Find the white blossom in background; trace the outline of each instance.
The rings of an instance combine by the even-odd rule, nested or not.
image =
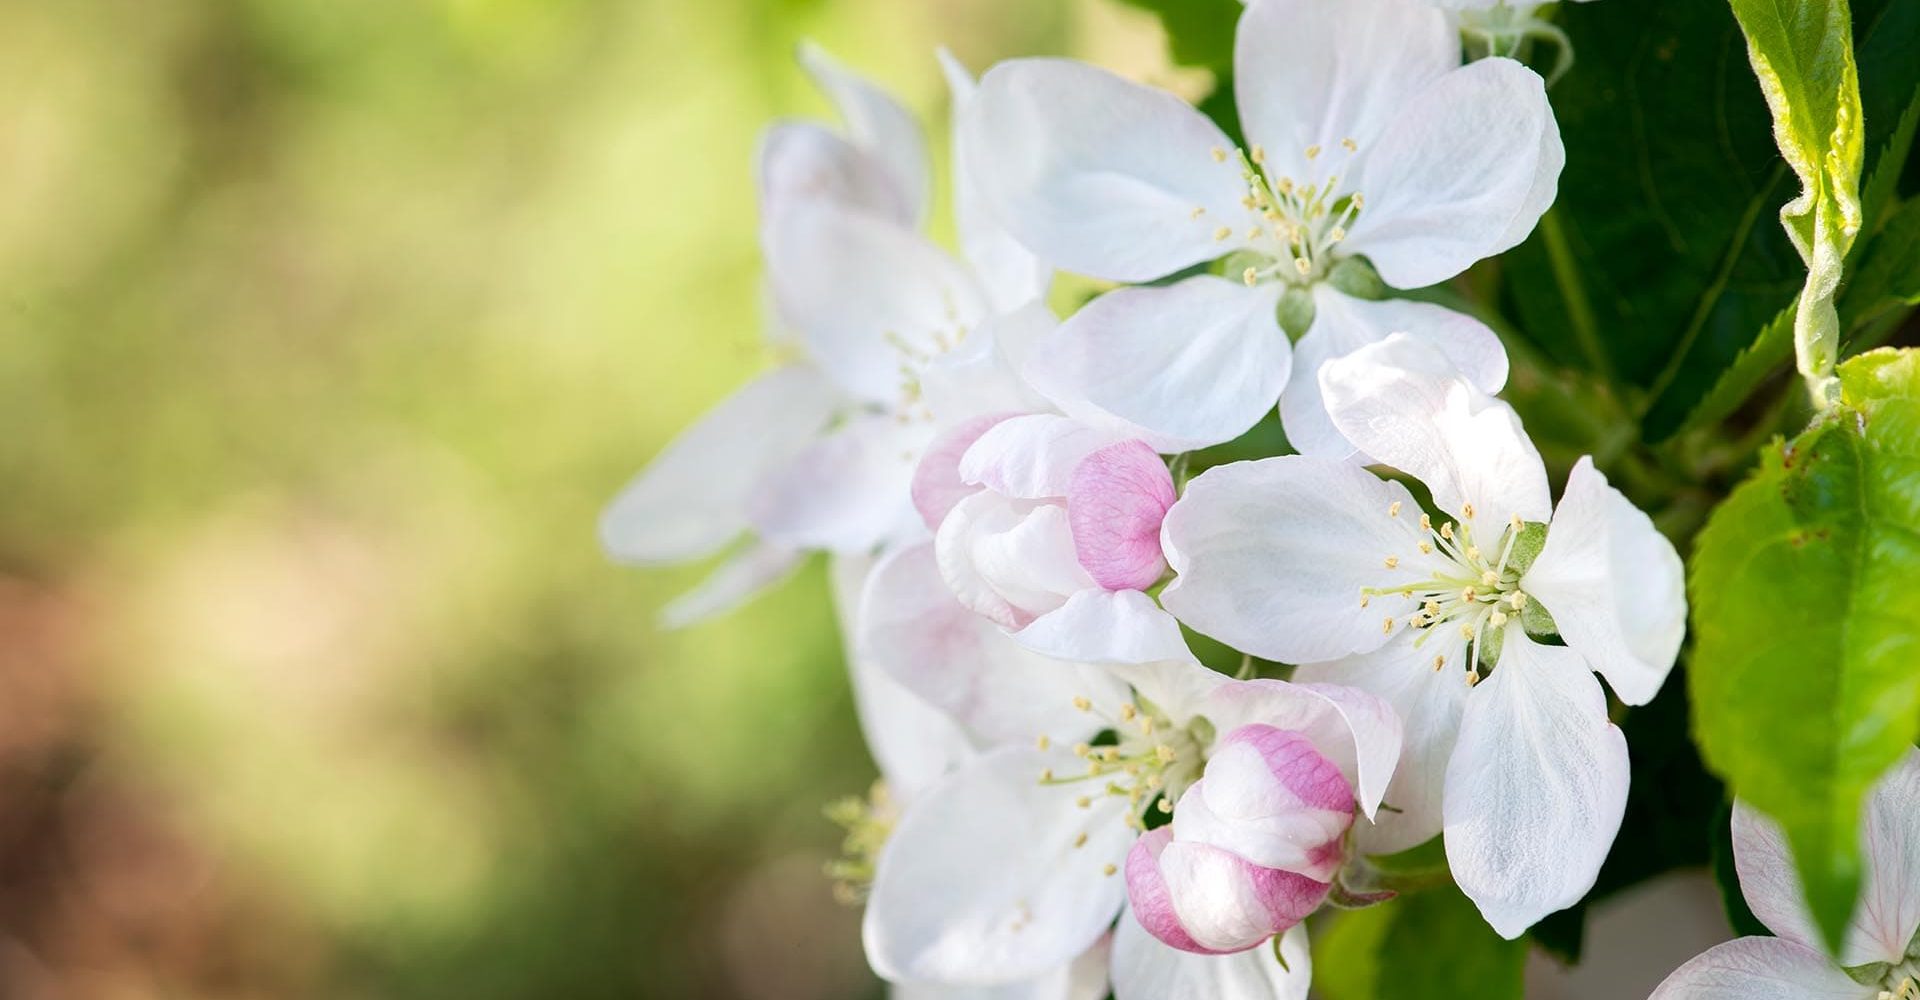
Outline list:
[[[1348,258],[1363,256],[1396,289],[1430,286],[1521,242],[1553,199],[1564,153],[1541,78],[1512,59],[1487,59],[1462,68],[1460,38],[1444,13],[1420,0],[1254,0],[1242,15],[1236,38],[1234,87],[1251,148],[1240,152],[1219,128],[1179,98],[1083,64],[1059,59],[1016,59],[989,70],[962,124],[969,169],[995,216],[1028,248],[1061,268],[1127,284],[1151,281],[1224,257],[1226,275],[1194,275],[1163,286],[1121,288],[1091,302],[1036,348],[1025,369],[1031,382],[1070,415],[1118,418],[1159,451],[1172,452],[1229,440],[1251,427],[1279,398],[1290,441],[1304,453],[1344,457],[1353,447],[1331,429],[1317,403],[1317,367],[1393,330],[1419,330],[1487,392],[1504,384],[1507,360],[1495,336],[1474,320],[1422,303],[1370,301],[1341,292],[1333,281]],[[1275,310],[1313,313],[1295,356]]]
[[[1292,929],[1282,943],[1293,972],[1281,969],[1271,948],[1254,948],[1230,955],[1199,956],[1164,945],[1122,913],[1128,891],[1121,870],[1152,809],[1180,813],[1173,803],[1208,771],[1216,742],[1246,726],[1268,726],[1297,734],[1335,766],[1352,791],[1347,810],[1371,815],[1399,754],[1399,724],[1384,702],[1349,688],[1268,681],[1238,682],[1189,662],[1112,667],[1133,689],[1119,698],[1107,693],[1077,697],[1071,704],[1117,738],[1111,745],[1066,747],[1044,731],[1037,746],[1004,748],[984,754],[929,788],[907,810],[879,858],[863,932],[871,966],[889,981],[988,987],[1061,966],[1104,938],[1120,915],[1110,966],[1118,1000],[1164,1000],[1168,998],[1304,996],[1304,932]],[[1270,805],[1290,801],[1285,790],[1242,774],[1239,785]]]
[[[780,350],[792,357],[730,396],[670,444],[611,504],[601,519],[602,544],[616,559],[653,565],[702,558],[750,536],[706,582],[662,613],[670,625],[684,625],[729,609],[792,569],[808,549],[857,555],[922,533],[908,496],[914,463],[943,421],[1003,408],[1032,409],[1044,404],[1017,376],[1018,351],[1054,324],[1039,299],[1050,272],[961,200],[964,264],[919,235],[928,189],[925,147],[911,115],[894,100],[809,45],[800,52],[803,64],[836,105],[847,126],[844,135],[814,123],[788,122],[771,127],[761,142],[757,171],[761,205],[761,237]],[[956,103],[967,99],[972,82],[950,65]]]
[[[1467,41],[1471,55],[1513,57],[1519,55],[1524,44],[1530,41],[1544,41],[1554,46],[1555,62],[1546,79],[1551,86],[1573,66],[1574,50],[1568,35],[1549,19],[1538,14],[1543,7],[1552,7],[1551,3],[1498,0],[1429,0],[1437,7],[1448,12]]]
[[[1670,543],[1584,459],[1575,466],[1556,510],[1540,457],[1508,404],[1484,394],[1426,342],[1396,334],[1327,365],[1320,377],[1333,423],[1357,448],[1426,485],[1438,514],[1430,517],[1405,487],[1352,464],[1296,455],[1217,467],[1195,479],[1164,521],[1164,545],[1177,576],[1161,599],[1185,624],[1258,656],[1299,664],[1295,679],[1351,683],[1391,701],[1406,726],[1406,755],[1387,800],[1396,810],[1356,835],[1369,854],[1403,849],[1442,831],[1453,877],[1498,932],[1512,939],[1545,915],[1580,900],[1591,887],[1621,821],[1628,784],[1628,755],[1594,671],[1630,706],[1649,702],[1672,667],[1685,627],[1682,566]]]
[[[1909,1000],[1920,995],[1920,787],[1920,751],[1911,751],[1880,780],[1869,797],[1861,830],[1864,868],[1860,895],[1837,959],[1828,955],[1810,911],[1785,835],[1772,820],[1737,801],[1731,825],[1735,863],[1742,893],[1754,914],[1778,937],[1746,937],[1714,947],[1680,967],[1657,988],[1651,1000]]]

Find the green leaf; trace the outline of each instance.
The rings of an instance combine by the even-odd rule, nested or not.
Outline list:
[[[1817,921],[1835,942],[1850,913],[1859,877],[1857,826],[1862,796],[1876,777],[1912,744],[1920,723],[1920,593],[1911,583],[1920,576],[1920,355],[1878,350],[1839,366],[1840,405],[1797,438],[1765,449],[1759,469],[1716,510],[1697,539],[1690,580],[1695,643],[1689,673],[1696,737],[1709,765],[1740,797],[1779,820],[1789,834]]]
[[[1720,421],[1733,412],[1762,384],[1793,356],[1793,332],[1797,303],[1790,304],[1762,328],[1759,337],[1737,355],[1682,423],[1680,430],[1696,428]]]
[[[1861,225],[1860,184],[1864,145],[1860,91],[1852,44],[1852,20],[1847,0],[1730,0],[1748,41],[1750,61],[1773,116],[1775,139],[1781,153],[1802,184],[1801,194],[1780,209],[1780,219],[1809,271],[1795,310],[1794,341],[1798,368],[1811,384],[1828,383],[1839,355],[1841,331],[1835,300],[1848,252]]]
[[[1646,416],[1648,437],[1670,433],[1729,361],[1791,300],[1805,273],[1785,234],[1767,218],[1790,194],[1789,174],[1773,146],[1766,106],[1746,64],[1744,39],[1725,3],[1612,0],[1591,4],[1562,4],[1556,16],[1579,54],[1573,69],[1553,89],[1553,103],[1568,155],[1555,208],[1527,243],[1502,257],[1508,303],[1525,337],[1553,360],[1663,395]]]
[[[1403,896],[1370,909],[1341,913],[1315,941],[1315,990],[1329,1000],[1517,1000],[1523,995],[1523,972],[1528,948],[1525,940],[1503,941],[1483,920],[1471,902],[1455,888],[1448,886]]]

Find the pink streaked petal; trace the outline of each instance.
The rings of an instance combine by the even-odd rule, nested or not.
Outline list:
[[[989,429],[1014,414],[996,413],[965,420],[937,435],[927,449],[914,472],[911,489],[914,506],[929,529],[937,531],[940,523],[960,500],[978,491],[979,487],[963,482],[959,469],[961,457]]]
[[[1231,852],[1208,845],[1182,841],[1177,836],[1161,850],[1157,863],[1183,930],[1201,947],[1222,952],[1233,952],[1255,947],[1300,922],[1323,902],[1331,886],[1294,872],[1258,866]]]
[[[1168,887],[1159,865],[1159,858],[1172,839],[1173,831],[1169,825],[1146,832],[1136,840],[1127,857],[1125,871],[1129,899],[1133,915],[1150,934],[1170,947],[1196,954],[1225,954],[1200,946],[1185,930],[1175,912]]]
[[[961,458],[958,473],[962,481],[977,484],[1007,496],[1026,499],[1060,498],[1069,495],[1072,475],[1084,459],[1094,452],[1125,439],[1118,431],[1052,413],[1034,413],[1006,419],[987,430]]]
[[[1131,440],[1107,446],[1085,457],[1072,472],[1067,497],[1069,518],[1079,562],[1099,585],[1109,590],[1144,590],[1156,583],[1167,568],[1159,540],[1161,521],[1176,498],[1172,477],[1160,456],[1144,442]]]

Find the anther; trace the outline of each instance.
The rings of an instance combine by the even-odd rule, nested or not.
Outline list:
[[[1383,618],[1382,630],[1383,634],[1391,634],[1394,626],[1394,618],[1390,617]]]
[[[1086,809],[1090,808],[1091,804],[1091,798],[1087,796],[1081,796],[1076,801],[1077,808]]]
[[[1078,743],[1073,747],[1073,752],[1077,757],[1086,758],[1091,751],[1091,747],[1086,743]]]
[[[1504,626],[1508,620],[1508,616],[1501,611],[1495,610],[1490,614],[1489,619],[1490,624],[1496,628]]]
[[[1123,721],[1132,721],[1137,714],[1137,710],[1133,704],[1129,703],[1123,703],[1120,708],[1120,716]]]
[[[1197,220],[1206,214],[1206,210],[1205,206],[1196,206],[1192,211],[1190,217]]]
[[[1364,608],[1368,607],[1370,600],[1370,594],[1362,593],[1360,600],[1360,607]]]
[[[1353,153],[1357,152],[1357,143],[1351,137],[1341,139],[1341,146],[1349,153]]]
[[[1171,763],[1176,759],[1177,755],[1176,751],[1170,746],[1164,744],[1160,744],[1155,747],[1155,754],[1162,763]]]
[[[1042,751],[1048,750],[1051,745],[1050,737],[1044,735],[1039,736],[1036,742],[1037,748]]]
[[[1210,154],[1215,162],[1225,162],[1227,155],[1226,151],[1219,147],[1215,147],[1210,150]]]
[[[1465,603],[1473,603],[1476,599],[1477,593],[1474,587],[1469,586],[1462,589],[1461,594],[1461,600]]]
[[[1481,554],[1480,550],[1475,546],[1469,545],[1466,550],[1465,555],[1470,562],[1475,562],[1479,561]]]
[[[1466,685],[1470,688],[1477,686],[1481,679],[1477,672],[1469,671],[1466,675]]]
[[[1437,655],[1434,659],[1433,668],[1434,672],[1439,672],[1445,666],[1445,659],[1443,655]]]
[[[1459,631],[1462,638],[1466,640],[1472,640],[1474,637],[1474,627],[1469,623],[1462,623],[1459,627]]]
[[[1401,501],[1395,501],[1390,504],[1388,512],[1390,517],[1397,517],[1403,505]]]
[[[1161,813],[1166,814],[1172,813],[1173,807],[1172,802],[1163,796],[1158,803],[1158,808]]]
[[[1261,228],[1256,226],[1249,229],[1246,238],[1249,241],[1257,240],[1263,232]]]
[[[1101,763],[1090,759],[1087,769],[1087,776],[1096,776],[1102,773],[1103,769]]]
[[[1043,783],[1051,783],[1054,779],[1054,772],[1049,768],[1041,771],[1040,781]]]
[[[1476,517],[1474,506],[1470,503],[1463,504],[1463,514],[1466,519],[1471,520]]]
[[[1481,577],[1482,583],[1491,586],[1497,585],[1499,579],[1499,575],[1495,570],[1489,569],[1484,571]]]
[[[1522,591],[1515,591],[1509,595],[1508,600],[1512,607],[1517,611],[1523,610],[1526,606],[1528,602],[1528,595]]]
[[[1102,869],[1103,875],[1111,877],[1116,873],[1117,869],[1115,865],[1111,863],[1106,863]]]
[[[1083,831],[1077,835],[1073,843],[1073,848],[1080,848],[1084,846],[1088,839],[1088,834]]]
[[[1336,226],[1329,231],[1328,237],[1329,242],[1336,243],[1346,239],[1346,232],[1342,227]]]
[[[1433,551],[1433,546],[1428,542],[1423,541],[1418,544],[1418,549],[1423,554],[1431,554]]]
[[[1303,257],[1296,257],[1294,260],[1295,267],[1299,274],[1304,277],[1311,273],[1312,267],[1308,260]]]
[[[1313,160],[1317,158],[1322,151],[1321,147],[1317,144],[1308,146],[1305,152],[1305,157],[1309,160]]]
[[[1249,287],[1253,287],[1257,284],[1258,278],[1258,274],[1256,268],[1249,266],[1244,269],[1242,275],[1242,279],[1244,284]]]
[[[1448,522],[1443,524],[1440,530],[1441,537],[1446,540],[1453,540],[1454,536],[1454,522]]]
[[[1252,147],[1250,157],[1253,163],[1258,164],[1263,164],[1265,159],[1264,149],[1262,145],[1256,144]]]
[[[1520,531],[1524,529],[1524,523],[1521,517],[1516,513],[1510,518],[1510,526],[1515,531]]]
[[[1090,712],[1092,707],[1090,700],[1083,696],[1076,696],[1073,700],[1072,704],[1078,710],[1084,712]]]
[[[1213,235],[1213,239],[1217,242],[1224,241],[1230,237],[1232,232],[1231,228],[1226,226],[1221,226],[1216,229]]]
[[[1399,561],[1396,556],[1389,556],[1385,558],[1384,563],[1385,568],[1389,569],[1393,569],[1397,567]]]
[[[1423,513],[1420,517],[1420,524],[1422,531],[1431,532],[1432,528],[1431,517],[1427,514]]]

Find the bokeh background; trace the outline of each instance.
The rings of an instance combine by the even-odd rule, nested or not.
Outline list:
[[[0,0],[0,998],[877,997],[859,954],[856,913],[834,903],[820,869],[839,847],[821,804],[869,784],[819,566],[725,621],[675,634],[656,630],[655,613],[702,570],[646,572],[609,565],[594,540],[597,509],[673,433],[763,364],[751,155],[757,131],[775,116],[829,114],[790,58],[809,37],[887,85],[923,116],[943,157],[945,98],[932,52],[942,42],[977,67],[1014,53],[1077,52],[1148,78],[1167,72],[1154,20],[1104,0]]]
[[[1017,53],[1072,53],[1180,90],[1205,84],[1170,68],[1153,18],[1106,0],[0,0],[0,999],[189,998],[877,998],[859,953],[856,912],[835,904],[820,870],[839,845],[821,805],[869,784],[819,566],[723,621],[679,633],[656,629],[656,612],[704,568],[646,572],[609,565],[594,541],[597,509],[679,428],[763,365],[751,160],[757,130],[775,116],[828,114],[789,57],[809,37],[897,92],[928,120],[937,163],[944,161],[945,97],[931,53],[943,42],[976,68]],[[1643,906],[1718,915],[1698,884]],[[1692,951],[1668,932],[1651,980]],[[1615,919],[1630,937],[1659,921]]]

